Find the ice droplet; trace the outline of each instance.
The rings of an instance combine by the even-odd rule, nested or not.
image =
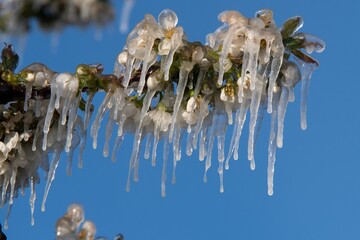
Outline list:
[[[158,21],[161,28],[165,30],[170,30],[177,26],[178,21],[178,17],[177,17],[176,13],[169,9],[165,9],[159,14],[158,19]]]

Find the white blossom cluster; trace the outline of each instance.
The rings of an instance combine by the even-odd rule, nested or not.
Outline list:
[[[175,172],[176,166],[182,155],[181,140],[186,137],[186,155],[190,156],[195,150],[199,149],[199,160],[205,161],[204,181],[208,180],[206,174],[212,164],[213,151],[216,138],[217,148],[218,171],[220,178],[220,192],[224,191],[223,178],[224,168],[228,170],[230,158],[238,159],[239,140],[248,114],[249,120],[248,155],[251,169],[255,169],[254,144],[266,110],[271,115],[270,134],[268,150],[268,194],[273,195],[273,178],[276,149],[283,146],[284,119],[288,103],[295,100],[294,86],[302,80],[301,101],[301,127],[306,130],[306,100],[311,74],[317,66],[316,60],[297,49],[304,49],[309,53],[323,51],[325,44],[313,35],[296,33],[303,23],[300,17],[291,18],[282,28],[276,27],[271,10],[259,10],[253,18],[247,18],[235,11],[225,11],[218,16],[222,24],[215,32],[208,35],[206,44],[188,42],[173,10],[165,9],[159,15],[158,20],[149,14],[130,32],[123,50],[116,59],[114,74],[117,80],[105,82],[95,78],[95,87],[89,83],[92,79],[88,73],[102,73],[102,66],[78,67],[76,73],[55,73],[42,64],[33,64],[22,70],[18,75],[26,89],[23,109],[15,111],[18,103],[2,105],[1,128],[5,134],[0,137],[0,184],[2,191],[2,203],[9,202],[10,208],[18,191],[30,185],[31,189],[30,204],[33,212],[35,196],[34,182],[38,181],[37,169],[41,167],[47,172],[46,187],[41,209],[45,211],[45,202],[63,150],[68,153],[68,170],[70,174],[73,151],[80,144],[79,166],[82,166],[81,154],[84,149],[87,129],[91,114],[91,103],[95,93],[101,88],[107,92],[98,109],[90,131],[96,149],[101,122],[108,112],[108,117],[105,129],[104,157],[108,157],[111,137],[114,131],[116,136],[111,157],[114,161],[126,134],[135,134],[131,155],[126,190],[130,190],[130,179],[139,180],[140,148],[145,144],[144,159],[151,158],[152,165],[156,165],[158,143],[163,140],[161,195],[166,196],[165,188],[168,172],[168,162],[172,152],[172,183],[176,181]],[[81,90],[89,93],[84,107],[85,113],[83,121],[77,114],[81,101]],[[225,155],[225,141],[227,128],[232,125],[232,135],[228,151]],[[50,98],[45,100],[37,90],[50,86]],[[49,154],[52,158],[49,164]]]

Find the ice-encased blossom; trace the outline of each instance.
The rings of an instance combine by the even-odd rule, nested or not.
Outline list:
[[[166,132],[171,122],[171,118],[172,118],[171,114],[165,111],[166,110],[161,107],[156,108],[158,109],[151,110],[148,114],[149,117],[153,122],[156,127],[154,128],[158,128],[161,131]]]

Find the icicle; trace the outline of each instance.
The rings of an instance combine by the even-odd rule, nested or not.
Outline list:
[[[107,106],[112,94],[110,90],[109,92],[107,92],[103,101],[99,107],[99,108],[95,117],[95,119],[91,128],[91,132],[90,133],[91,137],[93,137],[93,148],[96,149],[97,147],[97,142],[98,132],[100,127],[101,121],[102,121],[104,116],[107,109]]]
[[[58,146],[56,146],[54,151],[51,166],[48,172],[46,186],[45,185],[45,190],[41,207],[41,211],[44,212],[45,210],[45,205],[46,201],[51,185],[52,182],[55,178],[55,171],[56,171],[60,158],[61,148],[58,144]]]
[[[145,116],[151,104],[151,101],[156,92],[157,91],[148,91],[143,100],[143,102],[139,123],[136,130],[134,142],[131,156],[129,164],[128,178],[126,187],[126,191],[130,191],[130,181],[131,169],[134,168],[134,179],[138,179],[138,176],[136,175],[138,163],[138,156],[140,149],[140,145],[142,134],[143,127],[142,124]]]
[[[36,194],[34,180],[34,176],[31,176],[29,180],[30,182],[30,190],[31,190],[29,202],[31,210],[31,224],[33,227],[35,222],[34,218],[34,214],[35,204]]]
[[[235,148],[235,139],[237,134],[237,130],[239,127],[239,122],[238,120],[240,112],[240,108],[238,108],[235,115],[235,122],[231,139],[230,144],[230,149],[225,162],[225,169],[228,170],[229,168],[229,161],[233,152]]]
[[[218,127],[217,132],[218,154],[218,158],[219,166],[218,170],[220,182],[220,191],[221,193],[224,192],[223,175],[224,163],[225,157],[224,153],[225,147],[225,139],[227,123],[224,119],[219,119],[221,120],[219,123],[219,129]],[[224,116],[219,116],[219,118],[224,118]]]
[[[86,146],[87,133],[87,129],[83,127],[85,126],[84,125],[81,119],[82,118],[77,118],[75,124],[76,128],[75,128],[80,138],[79,156],[78,159],[78,168],[80,168],[80,170],[83,166],[83,152]]]
[[[188,126],[191,128],[187,128],[191,130],[187,132],[189,133],[188,134],[186,144],[186,154],[187,156],[191,156],[193,152],[193,148],[192,144],[194,136],[194,131],[190,126],[190,125]]]
[[[146,141],[144,155],[144,159],[149,159],[150,155],[151,141],[153,140],[153,136],[152,134],[148,134],[147,136],[147,140]]]
[[[12,204],[9,204],[8,209],[4,222],[4,229],[7,230],[8,228],[8,222],[10,215],[12,207]]]
[[[88,96],[86,102],[85,108],[84,119],[84,128],[87,129],[90,119],[91,115],[92,111],[91,113],[91,107],[93,98],[95,94],[96,93],[90,92],[89,91]]]
[[[31,99],[32,89],[32,83],[29,83],[25,84],[25,93],[24,108],[25,113],[28,109],[28,105],[30,97]]]
[[[43,100],[44,99],[40,96],[35,96],[35,117],[40,117],[41,113],[41,108]]]
[[[170,143],[169,142],[167,138],[167,136],[164,141],[163,154],[163,166],[162,170],[161,187],[161,193],[162,197],[165,197],[166,195],[166,188],[165,190],[166,185],[166,181],[167,175],[166,176],[167,163],[169,156]]]
[[[123,126],[126,120],[127,116],[124,114],[120,114],[120,118],[117,123],[118,125],[117,137],[118,136],[124,135],[123,134]]]
[[[273,186],[274,170],[274,166],[276,158],[276,131],[277,123],[276,119],[277,117],[277,111],[279,98],[279,94],[275,94],[274,97],[272,104],[274,108],[274,111],[272,111],[271,116],[270,134],[268,150],[268,166],[267,170],[268,176],[267,175],[268,190],[268,194],[269,196],[273,195]]]
[[[44,119],[43,119],[38,122],[36,130],[33,138],[32,151],[36,151],[37,147],[36,148],[37,141],[39,137],[41,130],[44,124]]]
[[[13,204],[15,189],[16,179],[17,175],[18,167],[12,167],[12,174],[10,180],[10,185],[11,189],[10,190],[10,195],[9,204],[11,205]]]
[[[51,95],[50,100],[48,106],[47,113],[45,118],[43,130],[44,134],[43,141],[42,150],[45,151],[47,147],[47,138],[51,123],[55,107],[55,103],[56,87],[56,78],[54,77],[51,81],[51,85],[50,83],[51,89]]]
[[[174,156],[177,161],[180,161],[181,159],[181,148],[180,144],[181,134],[181,129],[178,125],[175,130],[174,137],[173,146]]]
[[[250,100],[246,99],[241,105],[241,111],[239,117],[239,127],[237,131],[237,134],[235,140],[235,145],[233,157],[235,161],[236,160],[238,159],[238,151],[240,139],[241,136],[244,123],[245,123],[246,117],[247,112],[250,106]]]
[[[207,141],[207,128],[203,128],[203,129],[200,134],[199,151],[199,160],[202,161],[203,161],[207,154],[206,153],[206,148],[205,148]]]
[[[282,42],[282,38],[280,33],[274,30],[275,38],[272,45],[272,53],[273,57],[271,65],[270,75],[269,77],[268,98],[268,113],[272,113],[272,103],[273,93],[275,85],[276,80],[278,77],[283,61],[284,50],[284,46]]]
[[[122,136],[117,136],[117,138],[116,138],[112,153],[112,157],[111,158],[112,162],[116,162],[116,154],[122,143],[125,135],[120,135]]]
[[[214,114],[213,112],[212,124],[209,139],[207,151],[207,153],[205,165],[204,182],[207,182],[207,172],[211,166],[212,154],[212,153],[214,142],[216,135],[217,129],[219,126],[219,120],[220,116],[219,115],[220,113],[218,109],[215,109]]]
[[[154,139],[152,153],[152,160],[151,165],[154,166],[155,166],[156,162],[156,154],[157,146],[159,141],[160,135],[160,129],[159,131],[158,126],[155,126],[154,135]]]
[[[268,107],[267,112],[270,113],[272,112],[272,101],[275,82],[278,77],[279,72],[282,65],[283,57],[279,55],[278,57],[274,57],[271,64],[271,69],[269,78],[268,97]]]
[[[133,69],[133,65],[134,65],[135,58],[133,57],[129,54],[127,58],[126,65],[126,70],[123,82],[124,89],[125,88],[126,90],[129,84],[129,80],[130,81]]]
[[[212,95],[208,95],[204,97],[204,98],[200,103],[200,110],[199,112],[197,124],[196,123],[193,144],[194,149],[198,148],[197,147],[198,140],[198,136],[202,127],[205,118],[208,114],[208,105],[212,97]]]
[[[73,100],[70,106],[69,113],[69,117],[67,123],[66,132],[67,130],[66,137],[65,152],[69,152],[72,142],[74,125],[77,117],[77,111],[79,106],[80,98]]]
[[[176,172],[177,160],[178,162],[181,158],[180,137],[181,137],[180,127],[176,127],[174,136],[173,147],[173,170],[172,179],[172,183],[175,184],[176,180]],[[168,140],[168,137],[167,139],[164,140]]]
[[[225,60],[227,59],[230,47],[233,40],[235,31],[237,28],[231,25],[225,35],[223,42],[221,53],[219,61],[219,74],[218,78],[217,83],[218,86],[222,86],[223,80],[223,76],[225,72]]]
[[[120,22],[120,32],[123,34],[127,32],[128,31],[130,15],[132,9],[134,5],[135,0],[125,0],[123,6],[122,11],[120,17],[121,15]]]
[[[289,92],[287,87],[282,86],[282,88],[279,105],[278,108],[278,119],[277,128],[278,126],[277,133],[277,146],[278,148],[282,148],[283,144],[283,132],[285,115],[287,107],[288,101]]]
[[[125,95],[122,88],[118,87],[120,88],[116,88],[114,95],[115,101],[114,99],[115,105],[115,107],[113,117],[114,120],[117,120],[119,116],[119,110],[120,112],[123,108],[125,104],[124,103],[124,97]]]
[[[259,107],[262,94],[263,84],[262,80],[260,79],[256,81],[256,87],[252,92],[251,102],[250,107],[250,118],[249,129],[248,150],[248,158],[251,162],[251,169],[253,170],[255,169],[254,156],[254,138],[256,121],[257,121]]]
[[[61,142],[62,141],[64,136],[64,132],[66,132],[66,126],[62,125],[61,122],[61,118],[58,119],[57,129],[56,140],[57,142]]]
[[[146,76],[147,73],[150,66],[148,66],[150,59],[154,41],[153,37],[150,37],[149,35],[144,51],[145,49],[145,56],[143,62],[140,78],[140,79],[137,91],[139,96],[141,95],[145,84]]]
[[[260,133],[262,126],[263,121],[265,116],[265,111],[266,107],[264,102],[261,102],[258,110],[258,114],[257,121],[255,126],[254,135],[254,145],[256,145],[257,140],[260,134]]]
[[[3,207],[7,199],[6,200],[6,196],[9,184],[10,184],[10,178],[9,174],[5,172],[3,181],[2,190],[2,196],[1,207]]]
[[[225,109],[228,119],[228,124],[231,125],[233,124],[232,108],[232,104],[230,103],[226,103],[228,102],[224,103],[225,105]]]
[[[194,95],[195,99],[197,98],[200,92],[202,84],[208,69],[208,60],[205,59],[201,61],[200,65],[200,69],[196,83],[194,91]]]
[[[307,126],[307,116],[306,118],[307,112],[307,101],[310,83],[312,72],[318,67],[314,64],[308,64],[300,60],[298,60],[298,62],[301,68],[302,78],[301,90],[300,111],[301,128],[302,130],[306,130]]]
[[[114,108],[118,107],[117,106],[113,106],[113,107],[110,112],[110,113],[106,127],[105,137],[105,141],[103,151],[103,155],[104,157],[108,157],[109,153],[110,140],[113,130],[115,122],[113,115],[114,115]]]
[[[167,56],[163,56],[165,57],[163,63],[164,61],[164,66],[161,68],[164,69],[164,80],[166,81],[170,80],[169,79],[170,68],[173,62],[173,58],[175,53],[179,47],[182,43],[182,41],[181,39],[183,34],[183,30],[181,27],[177,27],[177,28],[171,38],[171,49],[168,55]]]
[[[176,90],[176,97],[174,106],[173,111],[172,121],[171,123],[169,135],[169,141],[172,142],[174,131],[175,125],[177,122],[180,105],[182,101],[187,82],[189,73],[192,69],[193,68],[193,64],[189,62],[182,62],[180,67],[179,78],[178,84]]]
[[[67,154],[67,166],[66,173],[69,177],[72,173],[72,168],[73,156],[74,152],[80,141],[80,138],[77,133],[73,138],[72,143],[72,144]]]

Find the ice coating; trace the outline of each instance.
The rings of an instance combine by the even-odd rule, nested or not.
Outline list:
[[[324,51],[325,47],[325,45],[324,41],[317,37],[313,35],[305,33],[297,33],[292,37],[295,39],[301,40],[302,42],[301,46],[303,47],[308,54],[310,54],[314,52],[320,53]]]
[[[300,111],[302,129],[306,129],[306,102],[311,74],[318,65],[317,61],[305,53],[324,51],[325,43],[311,34],[296,33],[303,23],[301,16],[290,19],[279,29],[275,24],[272,11],[266,9],[258,11],[253,18],[246,18],[236,11],[226,11],[219,15],[221,26],[207,36],[207,47],[198,42],[187,41],[175,13],[168,9],[161,12],[157,20],[149,14],[130,32],[123,50],[117,57],[113,75],[103,75],[101,67],[90,73],[77,70],[75,75],[68,73],[54,73],[42,64],[32,64],[17,74],[5,76],[8,81],[18,81],[24,97],[24,103],[18,113],[2,104],[3,111],[0,120],[6,134],[0,138],[0,182],[2,203],[11,205],[18,193],[24,194],[26,187],[30,187],[30,205],[33,223],[34,203],[36,197],[35,184],[39,182],[37,168],[45,169],[47,179],[42,205],[43,210],[62,151],[67,152],[67,173],[71,174],[73,155],[76,147],[80,145],[78,166],[83,167],[82,154],[86,144],[87,129],[93,109],[92,101],[96,92],[105,91],[90,130],[94,149],[98,146],[98,134],[105,134],[104,142],[99,144],[106,158],[111,153],[111,160],[115,161],[117,152],[127,135],[135,136],[129,164],[129,171],[126,190],[130,190],[130,180],[139,181],[141,150],[145,147],[144,156],[152,166],[159,165],[158,158],[163,157],[160,183],[161,195],[165,198],[168,166],[172,161],[172,183],[176,182],[176,168],[185,150],[187,156],[194,156],[197,150],[199,159],[205,166],[205,182],[213,159],[217,155],[220,192],[224,191],[224,169],[229,169],[231,157],[235,160],[242,158],[239,153],[241,135],[248,134],[248,157],[251,169],[255,168],[255,146],[262,122],[266,122],[265,111],[271,114],[268,154],[268,195],[273,193],[274,168],[276,149],[283,146],[284,125],[287,107],[295,98],[295,85],[302,80]],[[74,224],[63,219],[58,230],[66,232],[68,227],[73,228]],[[233,132],[228,149],[226,145],[227,127]],[[50,98],[40,90],[45,87],[50,87]],[[104,131],[99,132],[102,120],[106,122]],[[249,117],[249,130],[242,131]],[[117,133],[115,143],[111,142],[113,131]],[[81,230],[83,235],[91,231],[85,227]],[[79,109],[84,110],[84,115],[78,113]],[[160,155],[160,147],[163,143],[164,148]]]

